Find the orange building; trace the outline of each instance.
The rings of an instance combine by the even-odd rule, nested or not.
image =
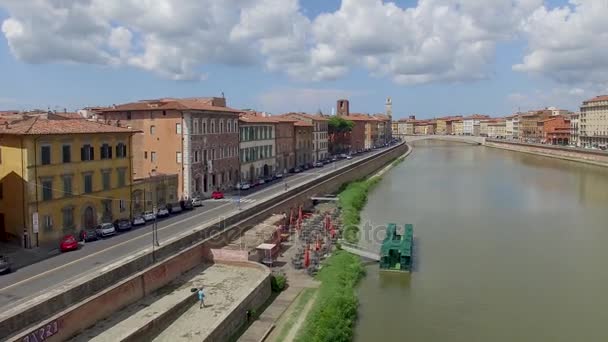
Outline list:
[[[565,118],[562,116],[552,117],[552,118],[541,121],[543,134],[543,143],[546,143],[556,145],[568,145],[570,140],[570,120]]]

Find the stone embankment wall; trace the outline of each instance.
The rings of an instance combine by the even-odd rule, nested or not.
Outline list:
[[[547,145],[529,144],[498,140],[494,140],[486,139],[485,146],[490,147],[538,155],[543,156],[557,158],[571,161],[582,162],[602,166],[608,166],[608,152],[589,150],[584,150],[566,147]]]
[[[210,225],[201,228],[191,234],[166,244],[157,249],[154,256],[150,252],[107,271],[84,278],[79,284],[51,296],[36,298],[24,308],[0,321],[0,339],[23,341],[29,334],[51,326],[50,332],[57,330],[47,341],[61,341],[92,325],[97,321],[140,299],[147,294],[167,284],[178,276],[203,262],[213,258],[210,248],[221,248],[251,227],[267,218],[270,214],[288,212],[290,208],[296,208],[300,205],[310,203],[310,197],[336,192],[343,184],[368,176],[409,150],[407,144],[400,144],[376,156],[356,161],[347,168],[319,177],[314,183],[295,186],[287,191],[257,205],[243,210],[237,214],[226,218],[220,218]],[[59,329],[53,329],[55,323]]]

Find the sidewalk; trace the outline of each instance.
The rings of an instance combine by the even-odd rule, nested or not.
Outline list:
[[[19,245],[5,242],[0,242],[0,254],[8,257],[12,264],[12,269],[15,270],[39,262],[43,260],[60,254],[58,247],[40,247],[28,249],[23,248]]]

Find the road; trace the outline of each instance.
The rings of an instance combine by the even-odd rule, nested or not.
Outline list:
[[[69,286],[71,282],[93,272],[98,272],[104,268],[112,268],[114,263],[120,262],[128,258],[132,258],[152,248],[152,224],[123,233],[110,238],[88,243],[79,250],[58,255],[35,264],[22,268],[11,274],[0,276],[0,311],[5,311],[29,300],[39,295],[57,288]],[[239,210],[233,196],[222,200],[206,200],[204,206],[158,221],[158,236],[161,245],[193,230],[222,216],[226,217],[235,214]],[[366,158],[383,151],[377,150],[348,160],[342,160],[326,165],[322,168],[311,169],[297,174],[290,175],[286,180],[290,187],[314,181],[317,177],[337,169],[347,167],[353,162],[361,158]],[[247,208],[284,191],[284,181],[277,181],[249,190],[241,192],[241,208]]]

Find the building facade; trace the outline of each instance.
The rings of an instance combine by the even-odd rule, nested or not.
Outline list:
[[[134,217],[141,215],[145,212],[153,212],[155,208],[163,208],[167,205],[177,203],[179,198],[177,192],[179,181],[177,174],[168,175],[162,174],[154,174],[149,177],[140,179],[134,179],[132,187],[132,211]]]
[[[578,139],[582,147],[605,147],[608,143],[608,94],[584,101],[580,109],[579,122],[579,134]]]
[[[488,124],[488,128],[487,129],[488,131],[487,136],[491,138],[498,139],[505,139],[507,134],[506,133],[506,122],[504,121],[495,121],[497,122],[492,122]]]
[[[0,238],[21,240],[27,235],[27,247],[56,245],[61,237],[67,234],[77,234],[82,228],[93,228],[98,224],[122,218],[130,219],[132,215],[131,208],[131,140],[136,131],[130,129],[84,120],[53,120],[25,117],[19,120],[7,122],[0,127]]]
[[[366,131],[365,125],[367,120],[368,122],[367,116],[360,114],[351,114],[350,111],[349,101],[344,99],[337,100],[337,115],[345,119],[353,122],[353,127],[350,134],[350,143],[349,141],[350,152],[357,152],[365,150]]]
[[[520,119],[519,124],[519,140],[527,142],[540,143],[543,138],[543,126],[542,121],[548,119],[551,115],[551,111],[533,111],[519,116]]]
[[[314,162],[314,158],[313,156],[314,152],[313,143],[313,124],[309,122],[303,121],[298,121],[294,123],[295,151],[296,165],[301,168]]]
[[[456,121],[452,121],[452,134],[455,135],[464,135],[464,125],[462,120],[454,120]]]
[[[105,109],[99,114],[105,121],[144,132],[134,137],[133,176],[137,179],[149,177],[154,174],[177,174],[179,182],[177,191],[179,199],[197,196],[209,197],[215,189],[229,189],[236,183],[239,173],[239,140],[238,117],[239,111],[227,107],[225,98],[214,98],[156,99],[124,104]]]
[[[279,117],[272,117],[277,121],[276,126],[276,165],[278,173],[285,173],[294,168],[296,161],[294,143],[295,145],[294,124],[298,121],[294,119],[285,118],[278,116]]]
[[[466,135],[476,135],[475,128],[475,126],[479,126],[480,124],[480,120],[490,118],[488,117],[490,116],[486,115],[475,114],[470,116],[463,118],[463,134]]]
[[[570,144],[580,147],[579,134],[579,119],[580,113],[576,112],[578,113],[572,113],[570,116]]]
[[[543,126],[542,132],[543,136],[542,143],[550,144],[555,145],[568,145],[570,142],[570,120],[565,118],[564,116],[558,115],[542,121],[541,122]]]
[[[320,115],[314,115],[303,113],[288,113],[283,116],[312,124],[313,130],[313,162],[327,159],[329,155],[328,152],[328,119]]]
[[[277,172],[276,165],[276,125],[278,121],[269,117],[242,114],[239,119],[240,123],[239,127],[240,131],[240,182],[248,182],[252,183],[261,178],[265,178],[273,175]]]

